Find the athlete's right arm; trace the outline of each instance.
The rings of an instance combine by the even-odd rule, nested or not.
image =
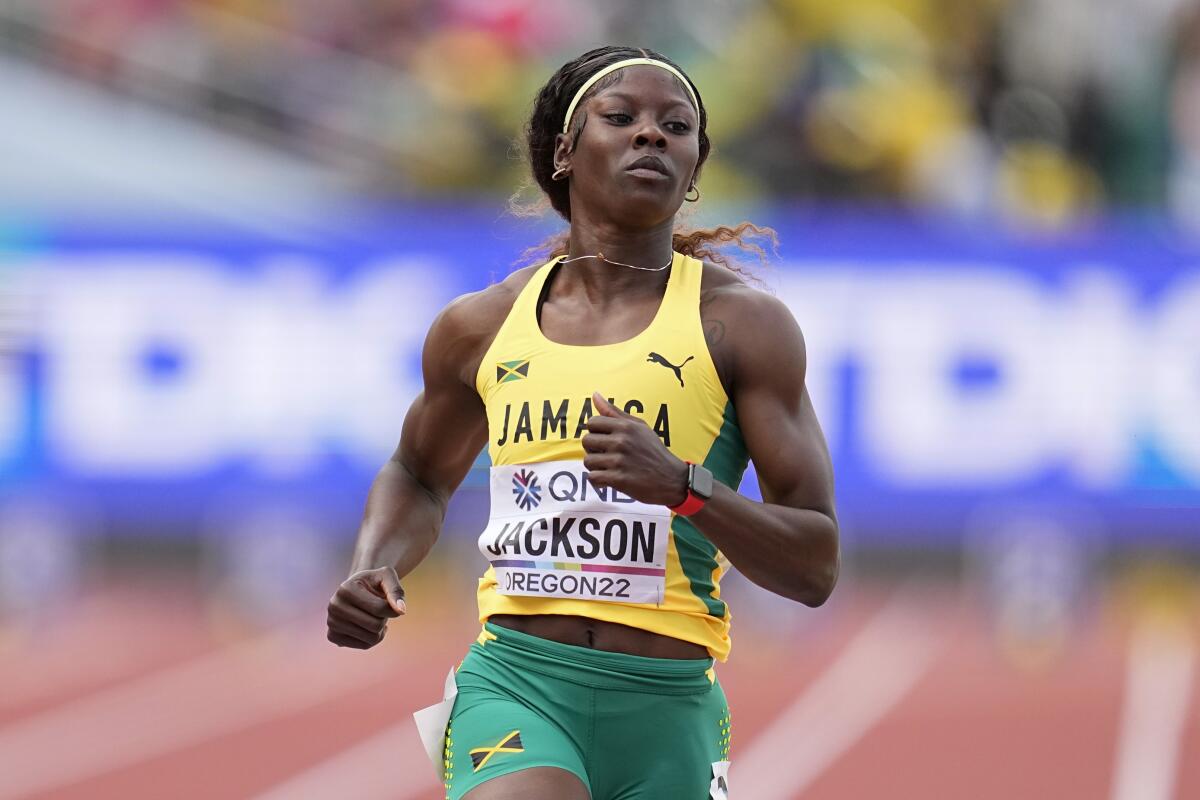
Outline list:
[[[489,312],[496,303],[483,296],[493,290],[457,299],[440,314],[431,327],[423,351],[424,390],[412,403],[404,421],[399,445],[372,483],[356,544],[350,575],[334,593],[328,608],[328,639],[337,645],[365,649],[382,641],[388,619],[405,613],[404,593],[399,580],[417,566],[436,541],[450,497],[487,441],[487,423],[484,406],[474,387],[474,377],[482,354],[498,326]]]

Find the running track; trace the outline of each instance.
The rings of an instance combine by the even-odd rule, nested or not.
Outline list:
[[[843,584],[831,602],[816,612],[769,603],[749,607],[735,624],[734,657],[718,670],[735,712],[731,796],[742,800],[888,798],[1163,800],[1200,797],[1200,668],[1196,658],[1197,615],[1131,614],[1101,599],[1058,654],[1039,666],[1020,666],[1001,656],[983,615],[957,586]],[[445,674],[477,631],[468,609],[442,602],[412,603],[410,618],[393,623],[388,639],[371,652],[337,649],[323,640],[324,607],[315,602],[300,621],[266,631],[245,629],[226,611],[177,586],[126,586],[87,590],[63,613],[34,625],[0,627],[0,798],[174,798],[331,798],[431,800],[442,796],[407,714],[437,698]],[[771,616],[784,637],[768,637],[762,617]]]

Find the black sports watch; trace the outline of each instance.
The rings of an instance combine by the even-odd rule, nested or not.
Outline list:
[[[689,463],[688,480],[687,484],[689,492],[706,501],[712,497],[713,491],[713,477],[712,472],[700,465]]]
[[[678,505],[669,507],[671,511],[682,516],[689,516],[700,510],[713,495],[713,477],[711,471],[701,466],[688,461],[687,490],[687,495],[684,501]]]

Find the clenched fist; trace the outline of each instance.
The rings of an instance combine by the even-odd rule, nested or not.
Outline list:
[[[355,572],[341,584],[328,604],[328,640],[339,646],[366,650],[383,640],[388,620],[406,614],[403,590],[395,570],[389,566]]]
[[[614,488],[644,503],[671,506],[677,505],[687,500],[687,463],[671,453],[645,421],[617,408],[597,392],[593,396],[593,402],[598,414],[586,421],[587,433],[580,440],[586,455],[583,461],[590,484]]]

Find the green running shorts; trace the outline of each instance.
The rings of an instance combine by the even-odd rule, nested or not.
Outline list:
[[[731,725],[726,698],[712,670],[712,659],[684,660],[650,658],[566,645],[489,624],[456,673],[457,693],[447,730],[444,753],[447,800],[459,800],[467,792],[490,779],[532,767],[557,767],[575,774],[590,791],[592,800],[725,800]]]

